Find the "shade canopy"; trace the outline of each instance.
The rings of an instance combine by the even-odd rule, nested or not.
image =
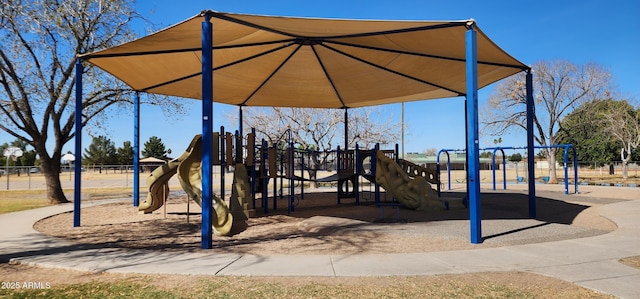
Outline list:
[[[389,21],[295,18],[223,13],[207,10],[185,21],[150,35],[122,45],[80,56],[85,60],[107,71],[138,91],[197,99],[202,99],[202,24],[205,14],[210,15],[213,28],[213,86],[215,102],[244,106],[298,107],[322,108],[347,108],[466,95],[465,52],[465,33],[471,25],[477,32],[478,88],[483,87],[528,68],[496,45],[474,24],[474,20],[452,21]]]
[[[139,162],[142,163],[166,163],[166,161],[164,160],[153,157],[145,157],[147,158],[140,159]]]

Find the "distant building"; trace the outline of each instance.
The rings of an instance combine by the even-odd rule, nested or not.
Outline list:
[[[446,153],[442,153],[440,159],[440,164],[441,170],[447,170],[448,163],[450,166],[452,170],[466,170],[466,153],[455,152],[457,153],[449,153],[449,163],[448,162]],[[430,155],[415,153],[405,153],[405,159],[413,163],[432,169],[436,169],[437,159],[435,155]],[[480,170],[491,170],[492,164],[492,158],[480,158]],[[502,157],[498,156],[495,161],[496,165],[496,169],[501,169]]]

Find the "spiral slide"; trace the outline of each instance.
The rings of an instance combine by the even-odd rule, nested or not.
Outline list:
[[[187,150],[188,154],[180,163],[178,167],[178,178],[183,189],[196,203],[201,206],[202,196],[202,177],[201,173],[202,153],[202,140],[201,135],[196,135],[193,139]],[[229,234],[231,230],[233,222],[233,217],[224,201],[217,196],[213,195],[212,207],[215,213],[212,218],[214,234],[220,236]]]
[[[186,151],[177,158],[155,169],[147,180],[147,186],[149,186],[149,192],[145,200],[139,204],[138,211],[145,213],[150,213],[162,207],[168,197],[169,191],[168,181],[173,175],[178,174],[178,178],[183,189],[197,204],[201,206],[201,188],[202,184],[201,171],[202,143],[201,135],[196,135],[192,140]],[[227,235],[230,233],[233,219],[228,207],[223,200],[214,195],[212,206],[215,212],[213,219],[213,227],[215,235]]]

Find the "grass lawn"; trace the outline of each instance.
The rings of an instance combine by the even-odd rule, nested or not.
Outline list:
[[[46,190],[2,190],[0,193],[0,214],[20,211],[48,206],[50,205],[46,197]],[[131,196],[132,191],[130,187],[112,187],[108,188],[86,188],[82,190],[83,202],[85,197],[89,200],[95,200],[115,198],[126,198]],[[69,200],[73,200],[73,190],[69,189],[65,189],[64,192]],[[141,190],[141,196],[145,193]]]
[[[50,282],[50,288],[34,289],[0,290],[0,297],[7,298],[226,298],[230,299],[267,298],[552,298],[613,298],[566,282],[532,274],[519,272],[497,273],[408,277],[357,277],[347,278],[325,277],[231,277],[152,275],[130,275],[125,278],[110,279],[108,274],[101,274],[94,281],[59,285]]]

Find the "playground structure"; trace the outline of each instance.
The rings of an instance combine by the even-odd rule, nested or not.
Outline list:
[[[212,192],[211,188],[213,101],[242,106],[332,108],[347,109],[357,107],[462,96],[466,97],[466,135],[469,171],[468,189],[471,243],[482,243],[478,159],[478,89],[519,72],[525,72],[528,158],[529,174],[533,174],[533,76],[530,67],[512,57],[489,39],[479,28],[473,19],[457,21],[386,21],[289,18],[235,14],[204,10],[192,18],[143,38],[110,48],[90,53],[79,53],[76,63],[76,152],[82,152],[82,76],[85,62],[99,67],[121,80],[135,90],[134,155],[138,152],[139,99],[137,92],[156,93],[202,100],[203,176],[202,192],[203,214],[201,248],[212,249],[211,212]],[[79,174],[82,160],[75,160],[74,227],[80,226],[81,179]],[[529,181],[529,203],[530,217],[535,217],[535,185]],[[391,61],[387,55],[371,55],[377,53],[395,53]],[[139,200],[134,190],[134,205]],[[442,41],[437,43],[424,42],[435,39]],[[340,45],[337,50],[328,44]],[[138,162],[134,157],[135,170]]]
[[[569,149],[573,149],[573,155],[572,164],[574,171],[574,193],[578,194],[578,171],[577,154],[575,148],[572,144],[556,144],[558,145],[540,146],[534,146],[533,149],[554,148],[560,148],[564,149],[563,159],[564,181],[565,188],[564,189],[565,194],[569,194],[569,178],[568,171],[569,165],[568,157]],[[527,149],[527,147],[514,147],[510,146],[504,147],[499,146],[497,147],[491,147],[480,149],[481,150],[492,150],[491,162],[492,180],[493,190],[496,190],[496,163],[495,159],[497,150],[502,152],[503,189],[507,191],[506,160],[505,150]],[[440,157],[443,152],[447,157],[447,172],[448,190],[451,190],[451,175],[450,152],[465,152],[464,150],[456,149],[442,149],[437,153],[436,160],[436,165],[438,176],[441,174],[441,168]],[[515,177],[518,182],[524,181],[525,177]],[[437,190],[439,197],[441,193],[441,186],[438,185]],[[543,176],[543,182],[547,182],[548,178]]]
[[[391,205],[402,205],[410,209],[421,210],[446,210],[449,204],[439,199],[430,184],[438,184],[437,175],[434,171],[399,158],[396,150],[379,150],[379,146],[369,150],[360,150],[357,144],[354,150],[337,150],[335,154],[336,158],[336,173],[327,177],[316,179],[305,178],[305,154],[307,159],[319,152],[296,150],[290,136],[287,143],[277,142],[271,146],[263,139],[259,146],[255,143],[255,130],[248,134],[246,146],[242,145],[243,139],[237,130],[235,134],[225,132],[222,126],[219,133],[215,131],[213,145],[214,157],[212,165],[219,166],[224,173],[233,165],[234,178],[229,206],[225,202],[224,174],[220,178],[220,193],[213,196],[213,228],[215,235],[230,235],[234,221],[247,220],[251,213],[250,208],[256,210],[256,194],[261,193],[261,205],[264,214],[269,213],[269,198],[268,183],[272,181],[273,191],[273,209],[277,209],[277,199],[283,196],[284,179],[288,180],[288,214],[294,211],[296,198],[295,189],[296,181],[337,182],[337,204],[344,198],[354,198],[357,206],[360,202],[360,193],[359,186],[360,178],[364,178],[375,185],[375,206],[389,205],[380,201],[380,186],[393,197]],[[140,203],[138,210],[143,213],[150,213],[164,206],[169,195],[169,179],[177,173],[182,188],[192,200],[202,207],[202,135],[196,135],[183,154],[152,171],[147,180],[149,191],[147,198]],[[299,161],[301,176],[295,176],[296,161]],[[301,183],[299,196],[304,199],[304,183]],[[365,159],[370,159],[366,168]]]

